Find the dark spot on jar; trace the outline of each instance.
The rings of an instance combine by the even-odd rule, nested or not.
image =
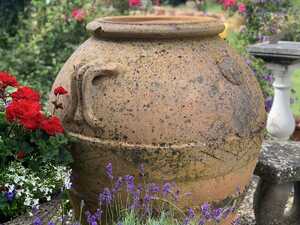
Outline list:
[[[185,123],[191,123],[191,121],[192,120],[188,119],[183,122]]]
[[[199,84],[203,83],[203,78],[200,74],[196,79],[196,80]]]
[[[217,86],[216,85],[212,85],[210,88],[210,90],[208,92],[209,96],[212,97],[216,96],[219,92],[219,90]]]

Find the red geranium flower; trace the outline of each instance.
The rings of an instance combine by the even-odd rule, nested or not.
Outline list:
[[[56,96],[59,95],[65,95],[69,92],[66,90],[65,89],[65,88],[61,86],[58,87],[54,89],[54,93]]]
[[[63,128],[61,123],[58,117],[54,116],[51,117],[46,119],[41,122],[41,129],[45,131],[45,132],[50,135],[54,135],[65,132],[64,131],[64,128]]]
[[[24,158],[26,154],[23,150],[20,150],[19,153],[18,151],[16,155],[17,159],[21,160],[24,159]]]
[[[128,0],[129,6],[132,7],[136,7],[141,5],[141,0]]]
[[[229,8],[227,7],[232,7],[232,6],[236,5],[236,0],[224,0],[223,3],[225,9]]]
[[[4,90],[7,86],[16,87],[19,85],[15,77],[8,73],[3,71],[0,71],[0,84],[1,88],[4,88]]]
[[[85,19],[86,14],[84,10],[82,9],[74,9],[71,14],[72,14],[72,16],[76,21],[81,22]]]
[[[28,87],[24,86],[26,87],[21,87],[15,92],[11,94],[11,96],[13,99],[15,101],[23,99],[33,101],[39,102],[40,100],[40,94],[32,89]]]
[[[41,123],[45,118],[45,116],[41,113],[36,114],[34,117],[24,118],[20,119],[20,123],[27,129],[31,130],[35,130],[39,128]]]
[[[26,128],[31,129],[35,128],[36,130],[36,126],[32,126],[34,120],[38,122],[41,118],[41,111],[40,113],[41,108],[40,104],[37,102],[22,99],[20,100],[11,102],[7,107],[6,110],[6,116],[7,120],[11,122],[16,121],[20,121]],[[29,121],[33,121],[31,122],[29,124]]]

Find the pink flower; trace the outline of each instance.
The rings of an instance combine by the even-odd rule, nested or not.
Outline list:
[[[246,7],[244,3],[240,3],[238,7],[239,14],[240,13],[245,13],[246,11]]]
[[[132,7],[136,7],[141,5],[141,0],[128,0],[129,6]]]
[[[85,19],[86,15],[85,11],[82,9],[74,9],[72,12],[72,16],[76,21],[81,22]]]
[[[232,7],[232,6],[236,5],[236,0],[224,0],[223,3],[225,9],[229,8],[227,7]]]

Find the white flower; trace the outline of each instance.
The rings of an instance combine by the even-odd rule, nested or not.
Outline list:
[[[9,192],[13,192],[15,189],[15,185],[13,184],[8,186],[8,190]]]
[[[22,164],[18,162],[13,162],[9,167],[4,173],[4,185],[10,190],[14,190],[17,186],[16,194],[16,198],[21,200],[26,207],[38,207],[40,198],[44,198],[48,201],[52,200],[51,199],[51,194],[58,191],[63,185],[69,187],[71,186],[70,177],[71,171],[64,167],[45,166],[39,173],[35,173],[32,171],[22,166]]]

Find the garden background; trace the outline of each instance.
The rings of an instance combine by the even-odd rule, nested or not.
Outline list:
[[[1,13],[0,18],[0,51],[1,57],[0,70],[9,71],[27,84],[41,91],[45,94],[49,92],[52,83],[63,64],[71,54],[89,35],[85,30],[85,25],[94,18],[103,16],[125,14],[130,14],[127,0],[21,0],[12,0],[10,1],[1,1],[0,6]],[[225,39],[242,54],[246,55],[246,47],[250,44],[266,40],[271,36],[282,33],[282,40],[300,41],[300,22],[297,10],[300,6],[300,0],[274,0],[270,1],[254,0],[228,1],[228,6],[221,5],[222,1],[214,0],[201,1],[195,0],[197,9],[223,16],[230,22],[230,18],[236,18],[236,14],[240,14],[243,26],[238,30],[233,28],[227,32]],[[185,0],[166,0],[158,1],[142,0],[141,5],[130,7],[131,11],[150,11],[155,4],[176,6],[180,8],[185,8],[181,3]],[[264,81],[270,81],[267,72],[263,72],[261,62],[255,61],[253,66],[259,71],[257,76],[261,83],[266,99],[272,95],[272,90],[266,86],[271,86]],[[297,103],[300,96],[300,69],[293,77],[293,102]],[[245,10],[239,13],[239,9],[229,2],[245,4]],[[300,115],[300,108],[294,103],[292,107],[295,115]]]
[[[167,0],[163,1],[139,0],[128,1],[124,0],[0,0],[0,71],[7,71],[16,76],[21,85],[27,85],[40,92],[44,96],[42,100],[45,104],[53,81],[64,63],[81,43],[90,36],[85,29],[87,23],[97,17],[117,15],[138,14],[146,14],[153,13],[158,6],[168,8],[175,7],[179,10],[190,10],[199,11],[219,17],[226,23],[226,30],[221,36],[241,54],[248,58],[248,63],[252,68],[262,88],[266,101],[266,110],[270,108],[273,94],[271,73],[264,66],[263,62],[248,55],[246,48],[251,44],[266,41],[279,36],[281,40],[300,41],[300,0],[198,0],[186,2],[182,0]],[[0,172],[0,223],[1,217],[6,219],[21,214],[32,206],[51,199],[54,194],[59,192],[64,183],[68,183],[69,171],[64,167],[58,166],[53,167],[49,162],[38,175],[30,169],[23,167],[23,158],[17,155],[16,161]],[[292,108],[295,115],[300,116],[300,69],[293,75],[293,88],[292,92],[293,100]],[[14,185],[22,183],[18,188],[24,190],[20,195],[15,198],[7,195]],[[53,144],[62,145],[65,140],[58,140]],[[0,142],[0,149],[8,147]],[[43,183],[41,177],[48,177]]]

